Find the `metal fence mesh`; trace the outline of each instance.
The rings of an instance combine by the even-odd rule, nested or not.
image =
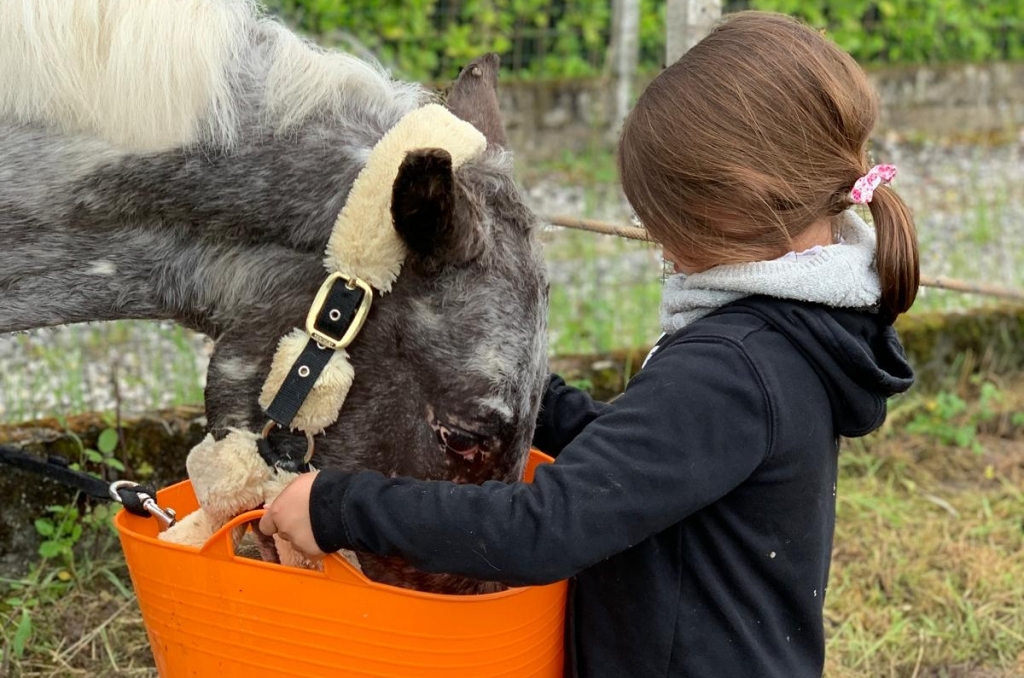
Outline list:
[[[269,8],[297,28],[328,44],[359,45],[405,76],[422,80],[444,80],[453,77],[464,63],[485,50],[500,52],[506,74],[529,78],[592,77],[607,71],[616,17],[616,3],[611,0],[417,0],[401,3],[372,0],[268,0]],[[724,3],[724,13],[753,9],[780,11],[797,16],[822,30],[863,63],[933,63],[1024,59],[1024,3],[1020,0],[994,0],[978,7],[961,0],[915,2],[900,0],[879,3],[868,0],[807,2],[803,0],[730,0]],[[666,4],[649,0],[635,0],[640,12],[638,71],[653,72],[664,66]]]

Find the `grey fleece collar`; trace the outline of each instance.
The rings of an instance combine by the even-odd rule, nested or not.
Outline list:
[[[841,244],[828,245],[812,257],[795,260],[785,259],[720,266],[692,275],[677,274],[668,278],[663,289],[661,312],[662,327],[666,333],[674,332],[725,305],[747,296],[762,295],[784,299],[806,301],[844,308],[869,308],[877,306],[880,296],[880,285],[874,262],[876,239],[872,228],[851,210],[840,215]]]

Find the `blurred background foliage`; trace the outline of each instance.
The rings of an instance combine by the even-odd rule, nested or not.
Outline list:
[[[405,77],[423,81],[448,79],[457,74],[458,66],[486,51],[500,52],[505,74],[528,79],[556,80],[599,76],[606,71],[613,14],[611,0],[402,0],[267,0],[268,7],[294,26],[323,43],[367,50]],[[908,64],[1024,60],[1024,0],[763,0],[727,0],[725,12],[753,9],[776,11],[798,16],[825,31],[863,64],[882,63]],[[663,66],[665,3],[641,0],[640,71],[657,71]]]

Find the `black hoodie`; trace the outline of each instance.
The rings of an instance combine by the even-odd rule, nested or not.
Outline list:
[[[553,376],[545,395],[534,443],[558,459],[537,471],[533,484],[467,486],[324,470],[314,482],[310,506],[314,536],[324,552],[345,548],[404,557],[419,568],[529,586],[572,577],[567,629],[567,676],[616,678],[653,676],[795,678],[821,676],[824,658],[822,607],[827,585],[834,524],[839,436],[861,436],[877,428],[885,419],[887,398],[910,387],[913,377],[893,328],[874,314],[752,296],[731,304],[663,339],[647,363],[613,404],[598,403]]]

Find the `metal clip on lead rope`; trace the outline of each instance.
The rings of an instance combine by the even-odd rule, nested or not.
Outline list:
[[[151,495],[144,491],[137,491],[136,494],[142,509],[152,517],[156,519],[162,532],[175,524],[176,520],[176,515],[174,510],[170,508],[165,509],[159,506]],[[126,480],[111,482],[110,489],[110,495],[113,500],[129,508],[120,494],[121,491],[134,491],[141,487],[138,483]],[[138,510],[132,512],[138,514]]]

